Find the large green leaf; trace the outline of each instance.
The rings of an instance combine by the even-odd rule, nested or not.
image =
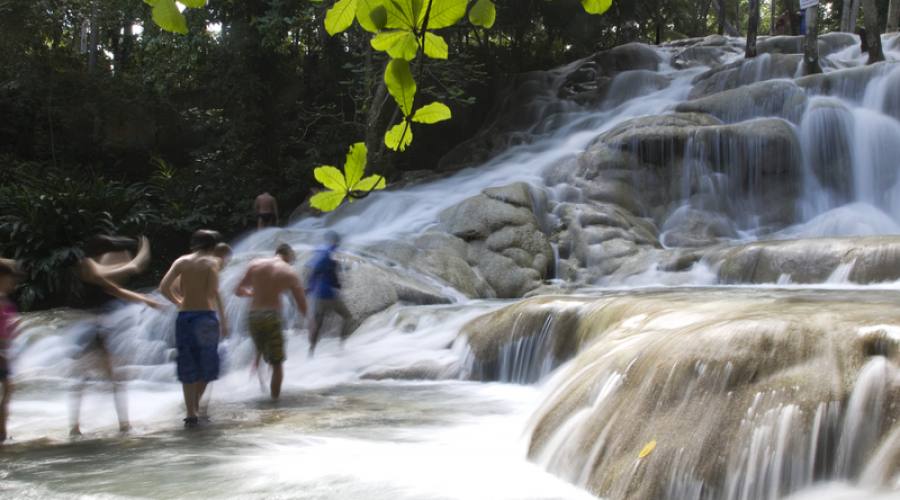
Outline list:
[[[412,31],[402,30],[393,30],[379,33],[372,38],[371,44],[374,49],[387,52],[393,59],[414,60],[417,54],[419,45],[418,40]]]
[[[585,11],[590,14],[603,14],[610,8],[612,4],[612,0],[581,0],[581,2]]]
[[[186,7],[191,8],[203,8],[206,4],[206,0],[177,0]]]
[[[412,143],[412,133],[411,128],[406,120],[403,120],[402,122],[394,126],[385,133],[385,145],[392,150],[402,152]]]
[[[387,12],[384,6],[384,0],[358,0],[356,16],[357,20],[362,27],[369,32],[376,33],[380,31],[386,27],[387,19]]]
[[[186,20],[177,7],[174,0],[152,0],[148,2],[152,7],[152,19],[158,26],[164,30],[176,33],[185,34],[188,32]]]
[[[340,205],[346,196],[346,192],[342,191],[324,191],[314,195],[310,199],[310,205],[315,208],[324,212],[332,211]]]
[[[384,79],[389,93],[393,96],[404,116],[408,116],[412,111],[413,103],[417,87],[411,72],[409,62],[402,59],[394,59],[389,62],[385,71]]]
[[[344,174],[334,166],[319,166],[314,171],[315,178],[324,186],[335,191],[347,191],[347,186],[345,180]]]
[[[467,0],[432,0],[431,9],[428,15],[427,29],[438,29],[448,27],[453,25],[461,19],[466,13]],[[424,11],[421,16],[424,18]],[[419,26],[423,25],[420,21]]]
[[[419,25],[419,19],[422,13],[424,0],[383,0],[387,15],[386,28],[392,28],[414,30],[418,29]]]
[[[353,191],[367,192],[375,190],[380,190],[386,188],[386,183],[384,177],[380,175],[372,175],[363,179],[355,185]]]
[[[365,170],[367,158],[367,148],[363,142],[359,142],[352,145],[349,150],[344,167],[344,174],[346,185],[349,190],[353,190],[355,185],[359,182],[363,175]]]
[[[426,56],[435,59],[447,59],[449,51],[447,43],[441,36],[434,34],[430,32],[426,32],[424,44],[424,52]]]
[[[469,12],[469,20],[471,24],[485,28],[490,29],[496,21],[496,8],[494,4],[491,0],[477,0],[475,4]]]
[[[431,124],[450,119],[452,116],[451,109],[441,102],[434,102],[417,109],[411,120],[414,122],[426,124]]]
[[[344,31],[350,27],[356,15],[357,10],[358,0],[338,0],[326,13],[324,24],[327,32],[332,36],[336,34]]]

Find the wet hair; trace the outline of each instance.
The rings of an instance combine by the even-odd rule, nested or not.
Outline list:
[[[281,256],[286,259],[291,260],[289,259],[295,258],[296,255],[293,249],[290,245],[286,243],[282,243],[275,249],[275,254]]]
[[[325,242],[331,245],[335,245],[335,246],[339,245],[341,241],[341,237],[337,232],[333,231],[329,231],[325,233],[324,238]]]
[[[226,259],[231,257],[233,253],[232,247],[226,243],[220,242],[215,245],[213,252],[216,256],[221,258]]]
[[[85,242],[83,246],[83,251],[86,257],[97,257],[109,252],[120,251],[129,251],[134,252],[137,248],[137,241],[131,238],[98,234],[90,237]]]
[[[195,251],[209,252],[214,250],[217,244],[221,242],[222,238],[221,234],[217,231],[204,229],[200,229],[193,233],[190,240],[190,247],[191,251]]]
[[[16,261],[13,260],[0,258],[0,277],[11,276],[18,279],[23,277],[24,275],[21,271]]]

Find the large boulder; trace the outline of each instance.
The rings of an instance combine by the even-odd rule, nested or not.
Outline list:
[[[782,78],[794,78],[798,75],[802,61],[802,56],[793,54],[763,54],[751,59],[742,59],[730,64],[716,67],[700,75],[695,79],[693,88],[690,94],[691,100],[742,86],[766,80]]]
[[[688,206],[683,206],[676,210],[663,224],[660,240],[663,245],[669,247],[700,247],[713,245],[724,239],[731,239],[739,237],[733,221],[721,214],[695,209]]]
[[[793,122],[798,122],[804,111],[807,101],[805,91],[789,80],[772,80],[751,84],[682,103],[674,109],[679,112],[692,112],[712,115],[727,123],[737,122],[758,117],[780,117]]]
[[[814,94],[833,96],[854,100],[862,100],[871,81],[875,78],[884,75],[898,66],[896,62],[882,62],[877,64],[862,66],[806,76],[796,80],[796,84]]]
[[[871,237],[837,238],[823,238],[756,242],[715,250],[706,256],[707,260],[717,266],[720,280],[725,283],[774,283],[785,280],[795,283],[822,283],[828,281],[848,281],[861,284],[895,281],[900,279],[900,236],[875,236]]]
[[[438,228],[468,243],[467,260],[491,288],[495,296],[503,298],[520,297],[538,286],[551,275],[554,259],[553,250],[538,218],[535,213],[537,206],[544,206],[545,202],[537,204],[529,186],[523,183],[517,183],[505,187],[488,189],[483,192],[443,211],[440,215]]]
[[[641,161],[656,165],[669,165],[674,158],[682,157],[689,138],[697,127],[717,125],[721,123],[718,119],[708,115],[699,113],[676,113],[635,118],[624,122],[600,136],[598,140],[617,148],[631,153]]]

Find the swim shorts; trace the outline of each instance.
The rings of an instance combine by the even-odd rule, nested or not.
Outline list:
[[[214,311],[183,311],[178,314],[176,322],[176,339],[177,355],[176,360],[178,381],[187,384],[202,381],[209,382],[218,379],[220,362],[218,352],[218,344],[220,332],[218,319]]]
[[[258,220],[261,221],[264,226],[274,226],[277,220],[274,213],[258,213],[257,216]]]
[[[0,381],[8,379],[11,376],[11,372],[8,361],[0,354]]]
[[[284,336],[280,316],[278,312],[274,311],[251,311],[249,315],[249,329],[255,345],[258,352],[261,353],[265,361],[270,364],[277,364],[282,363],[286,359],[284,347]]]

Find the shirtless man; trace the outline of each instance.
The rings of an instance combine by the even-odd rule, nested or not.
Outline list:
[[[284,347],[284,336],[280,314],[281,294],[287,292],[292,295],[300,311],[306,316],[307,306],[304,291],[299,277],[291,265],[297,259],[290,245],[282,244],[277,248],[275,257],[256,259],[250,263],[245,275],[235,290],[235,294],[240,297],[248,297],[252,299],[249,320],[249,329],[258,353],[272,366],[272,375],[270,385],[270,392],[273,399],[279,398],[283,378],[283,363],[286,359]]]
[[[254,204],[254,209],[257,219],[257,228],[261,229],[268,227],[277,225],[279,217],[278,205],[276,200],[269,192],[264,192],[256,197]]]
[[[198,230],[192,235],[190,246],[193,253],[185,255],[176,260],[159,285],[161,293],[178,307],[180,311],[176,322],[177,376],[182,383],[187,415],[184,421],[187,428],[198,426],[199,403],[208,383],[218,378],[219,370],[218,342],[220,334],[225,338],[228,334],[221,297],[218,291],[220,262],[213,252],[221,236],[216,231]],[[181,294],[176,294],[173,289],[174,281],[181,277]]]

